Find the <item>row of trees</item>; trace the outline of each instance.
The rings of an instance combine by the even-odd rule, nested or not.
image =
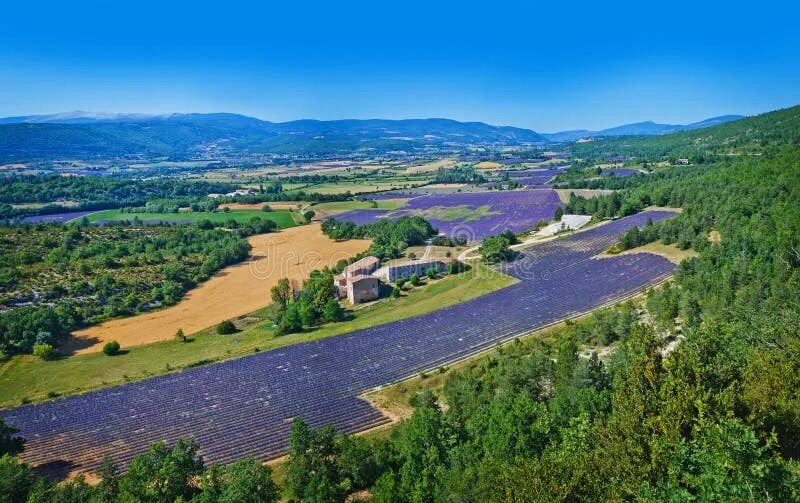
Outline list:
[[[457,166],[452,168],[441,168],[437,169],[434,181],[434,183],[466,183],[475,184],[482,183],[487,180],[480,174],[477,169],[471,166]]]
[[[205,197],[209,193],[229,192],[231,188],[230,184],[202,181],[189,181],[172,178],[164,178],[143,180],[121,179],[105,177],[13,176],[4,179],[4,183],[0,187],[0,219],[18,217],[30,214],[52,214],[66,211],[95,210],[136,206],[143,206],[150,200],[175,200],[190,201]],[[11,204],[44,203],[49,205],[42,208],[13,208]],[[66,207],[56,201],[75,201],[79,204]]]
[[[322,224],[322,231],[332,239],[338,240],[355,239],[372,239],[372,244],[368,253],[379,258],[395,258],[401,256],[406,247],[423,245],[429,239],[438,234],[437,230],[423,218],[418,216],[405,216],[395,220],[381,220],[372,224],[356,225],[351,222],[339,221],[332,219],[325,220]]]

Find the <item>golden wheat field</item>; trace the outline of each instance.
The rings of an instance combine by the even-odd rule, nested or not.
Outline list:
[[[367,240],[333,241],[322,233],[318,223],[286,229],[276,233],[253,236],[249,240],[252,247],[250,260],[228,267],[190,292],[178,304],[161,310],[126,318],[112,320],[75,332],[67,347],[77,353],[99,352],[107,341],[116,340],[123,348],[166,340],[174,337],[179,327],[187,335],[217,324],[223,320],[247,314],[265,306],[270,303],[270,289],[281,278],[286,277],[301,283],[311,271],[350,257],[367,249],[371,243]]]

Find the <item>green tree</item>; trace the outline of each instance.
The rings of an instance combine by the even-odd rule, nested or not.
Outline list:
[[[45,343],[35,344],[33,347],[33,355],[38,357],[44,360],[50,360],[54,358],[56,354],[56,350],[51,344]]]
[[[3,495],[4,501],[11,503],[21,503],[26,501],[30,490],[34,482],[34,478],[28,465],[19,461],[16,457],[4,453],[0,458],[0,495]]]
[[[192,500],[201,503],[272,503],[280,500],[280,489],[273,480],[270,467],[251,458],[242,458],[227,466],[217,465],[212,466],[201,476],[199,484],[202,492]]]
[[[21,437],[14,435],[20,431],[11,425],[6,424],[3,418],[0,418],[0,455],[8,454],[13,456],[23,452],[25,440]]]
[[[330,322],[337,322],[342,320],[344,316],[344,313],[338,301],[334,298],[330,298],[325,304],[325,308],[323,312],[323,317],[325,321]]]
[[[203,461],[197,454],[198,446],[194,441],[179,439],[171,449],[163,442],[152,444],[148,452],[134,457],[129,466],[128,472],[119,480],[120,499],[124,501],[163,502],[172,502],[179,498],[187,501],[200,492],[197,482],[204,469]]]
[[[514,253],[510,248],[510,243],[507,238],[501,235],[486,238],[481,245],[478,250],[483,260],[488,263],[495,263],[507,261],[514,257]]]
[[[272,302],[280,308],[278,309],[284,309],[293,299],[294,294],[289,281],[287,278],[281,278],[271,289],[271,294]]]

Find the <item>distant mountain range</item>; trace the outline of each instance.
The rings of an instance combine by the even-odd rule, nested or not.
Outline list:
[[[339,152],[409,150],[429,145],[501,144],[505,145],[542,144],[548,140],[531,130],[505,126],[494,126],[478,122],[462,122],[446,119],[374,120],[337,120],[329,121],[305,120],[277,123],[229,113],[148,115],[130,114],[96,114],[74,112],[61,114],[0,118],[0,160],[24,161],[55,158],[108,158],[130,156],[166,156],[172,158],[214,157],[223,154],[243,155],[277,153],[281,154],[304,153],[331,154]]]
[[[649,136],[666,134],[675,132],[705,128],[743,118],[741,115],[724,115],[685,125],[661,124],[649,121],[628,124],[597,131],[583,130],[572,130],[553,133],[541,133],[548,140],[554,142],[568,142],[590,137],[635,136]]]
[[[370,120],[300,120],[278,123],[230,113],[190,114],[167,114],[161,115],[69,112],[49,115],[35,115],[0,118],[0,163],[63,159],[93,159],[166,157],[172,159],[241,157],[264,154],[333,154],[360,151],[368,152],[409,151],[427,146],[494,145],[518,145],[573,141],[588,136],[653,135],[711,126],[739,118],[733,115],[718,117],[687,125],[672,125],[644,122],[598,131],[577,130],[542,135],[528,129],[446,119]]]

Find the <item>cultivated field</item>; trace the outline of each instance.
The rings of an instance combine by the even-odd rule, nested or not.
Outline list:
[[[553,189],[558,193],[559,199],[566,204],[569,200],[571,193],[575,193],[576,196],[587,198],[593,198],[609,194],[615,191],[612,190],[603,189]]]
[[[277,202],[255,203],[250,204],[246,203],[224,203],[217,206],[221,209],[228,208],[232,210],[248,210],[261,211],[261,209],[265,204],[274,210],[293,210],[308,203],[301,201],[293,202],[289,201],[287,202]]]
[[[347,180],[310,185],[302,190],[309,192],[323,194],[341,194],[347,192],[354,194],[366,193],[399,189],[406,189],[415,187],[425,183],[429,180],[418,180],[414,181],[390,179],[372,180],[355,179],[351,181]]]
[[[489,191],[477,193],[458,193],[422,195],[411,199],[402,208],[392,211],[373,209],[354,210],[338,215],[337,219],[363,224],[377,221],[381,218],[399,218],[406,215],[416,215],[424,217],[441,232],[448,235],[465,237],[470,242],[478,241],[506,230],[520,232],[533,228],[540,221],[550,221],[561,203],[557,194],[551,189],[539,190]]]
[[[270,321],[265,319],[266,309],[257,310],[236,321],[241,331],[233,335],[219,335],[212,326],[191,336],[191,343],[183,343],[175,339],[139,346],[130,351],[112,358],[98,352],[81,354],[52,361],[44,361],[31,355],[17,355],[0,366],[0,407],[10,407],[27,400],[38,401],[57,395],[70,395],[186,368],[202,361],[209,362],[230,359],[298,343],[321,339],[426,313],[465,301],[513,284],[515,280],[509,276],[492,271],[477,263],[470,271],[454,276],[447,276],[418,288],[408,288],[399,299],[383,299],[355,309],[346,321],[326,324],[298,333],[279,336],[274,335]]]
[[[91,213],[85,217],[91,222],[122,221],[129,221],[137,218],[144,222],[166,222],[189,223],[208,219],[213,222],[225,222],[232,219],[240,223],[247,223],[254,217],[259,217],[263,220],[272,220],[281,228],[293,227],[295,223],[290,213],[284,209],[270,212],[264,212],[260,210],[244,210],[209,212],[191,212],[167,213],[131,213],[118,210],[108,210]],[[78,219],[83,217],[75,217]]]
[[[250,260],[227,268],[192,291],[177,305],[154,312],[127,318],[113,320],[75,332],[69,345],[76,353],[99,352],[105,342],[116,339],[124,348],[174,338],[176,330],[181,327],[187,335],[219,323],[223,320],[252,312],[268,304],[270,296],[269,290],[280,278],[287,277],[300,282],[307,277],[312,270],[335,264],[338,260],[350,257],[365,250],[369,245],[369,241],[355,240],[336,242],[324,235],[316,223],[275,233],[254,236],[249,239],[252,248]]]
[[[358,200],[352,201],[339,201],[320,203],[315,204],[310,208],[316,213],[315,218],[318,219],[351,211],[368,209],[387,210],[394,210],[402,207],[407,203],[408,199],[404,198],[398,198],[396,199],[386,199],[374,200],[374,206],[372,201],[362,201]]]
[[[264,461],[285,454],[288,445],[290,424],[285,419],[301,415],[312,428],[329,424],[346,433],[362,430],[390,421],[357,397],[367,391],[467,357],[505,341],[629,296],[673,273],[675,266],[663,258],[644,253],[591,261],[591,257],[612,245],[628,228],[675,215],[648,211],[526,251],[521,259],[503,269],[521,281],[502,290],[430,313],[329,338],[251,356],[61,400],[4,411],[5,420],[19,426],[28,442],[23,459],[35,464],[65,462],[82,471],[94,471],[106,455],[122,466],[154,440],[173,441],[193,430],[202,447],[200,453],[210,462],[227,463],[246,453]],[[93,411],[88,419],[85,410]]]
[[[437,161],[429,162],[424,164],[407,167],[404,172],[407,174],[411,174],[431,172],[435,171],[441,168],[449,168],[455,165],[456,161],[452,159],[442,159]]]

